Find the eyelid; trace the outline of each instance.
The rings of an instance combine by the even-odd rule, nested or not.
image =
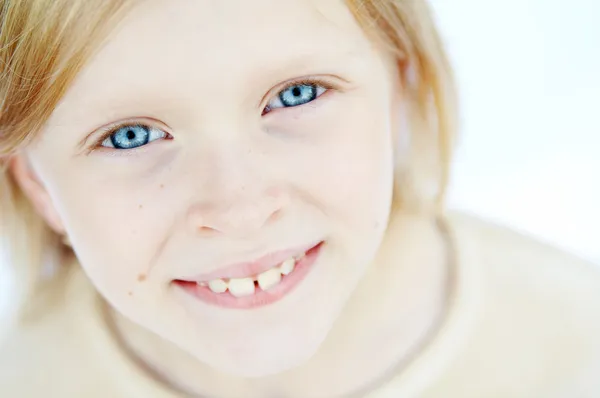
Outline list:
[[[298,85],[318,85],[323,87],[328,90],[332,90],[339,89],[339,85],[331,82],[334,77],[332,76],[328,79],[322,77],[312,76],[305,76],[298,78],[292,79],[277,85],[273,89],[269,90],[267,94],[261,99],[259,109],[263,110],[272,98],[272,97],[289,88]]]
[[[88,148],[84,150],[85,154],[89,154],[99,149],[103,149],[101,146],[102,142],[119,129],[126,126],[130,126],[139,125],[159,129],[165,132],[170,139],[172,135],[169,131],[169,127],[155,119],[146,117],[141,117],[137,118],[130,118],[120,121],[108,124],[96,129],[85,138],[79,146],[83,148],[91,141],[92,141]],[[129,150],[120,150],[123,151],[131,151]],[[106,149],[111,149],[109,148],[103,148]]]

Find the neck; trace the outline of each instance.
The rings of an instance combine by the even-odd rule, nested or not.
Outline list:
[[[241,379],[217,372],[187,355],[169,343],[112,312],[115,334],[131,357],[151,376],[173,389],[195,396],[225,396],[249,398],[271,396],[275,390],[278,396],[307,398],[311,397],[336,396],[369,391],[401,372],[428,342],[438,329],[448,302],[451,257],[449,253],[445,231],[435,219],[419,216],[397,215],[390,225],[386,238],[375,260],[317,354],[302,366],[281,374],[258,379]]]

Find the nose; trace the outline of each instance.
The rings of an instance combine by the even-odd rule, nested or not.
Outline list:
[[[188,220],[191,231],[195,234],[199,234],[207,237],[222,234],[239,237],[249,237],[279,217],[288,202],[288,196],[283,192],[276,190],[271,190],[260,194],[240,194],[235,197],[225,200],[197,203],[191,206],[188,213]]]

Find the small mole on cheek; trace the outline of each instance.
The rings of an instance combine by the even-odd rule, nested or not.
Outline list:
[[[146,280],[146,274],[142,273],[140,275],[139,273],[137,280],[140,282],[142,282]]]
[[[164,188],[164,184],[161,183],[160,186],[161,190],[162,189]]]
[[[138,208],[141,210],[143,207],[143,206],[141,203]]]
[[[129,291],[128,294],[130,296],[134,295],[133,294],[132,291]]]

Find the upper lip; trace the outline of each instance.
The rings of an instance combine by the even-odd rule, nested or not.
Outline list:
[[[208,281],[218,279],[227,279],[252,277],[266,271],[290,258],[304,253],[320,243],[321,241],[297,247],[269,253],[258,258],[252,261],[234,263],[220,267],[216,270],[212,272],[201,274],[185,280],[189,281],[198,282]]]

